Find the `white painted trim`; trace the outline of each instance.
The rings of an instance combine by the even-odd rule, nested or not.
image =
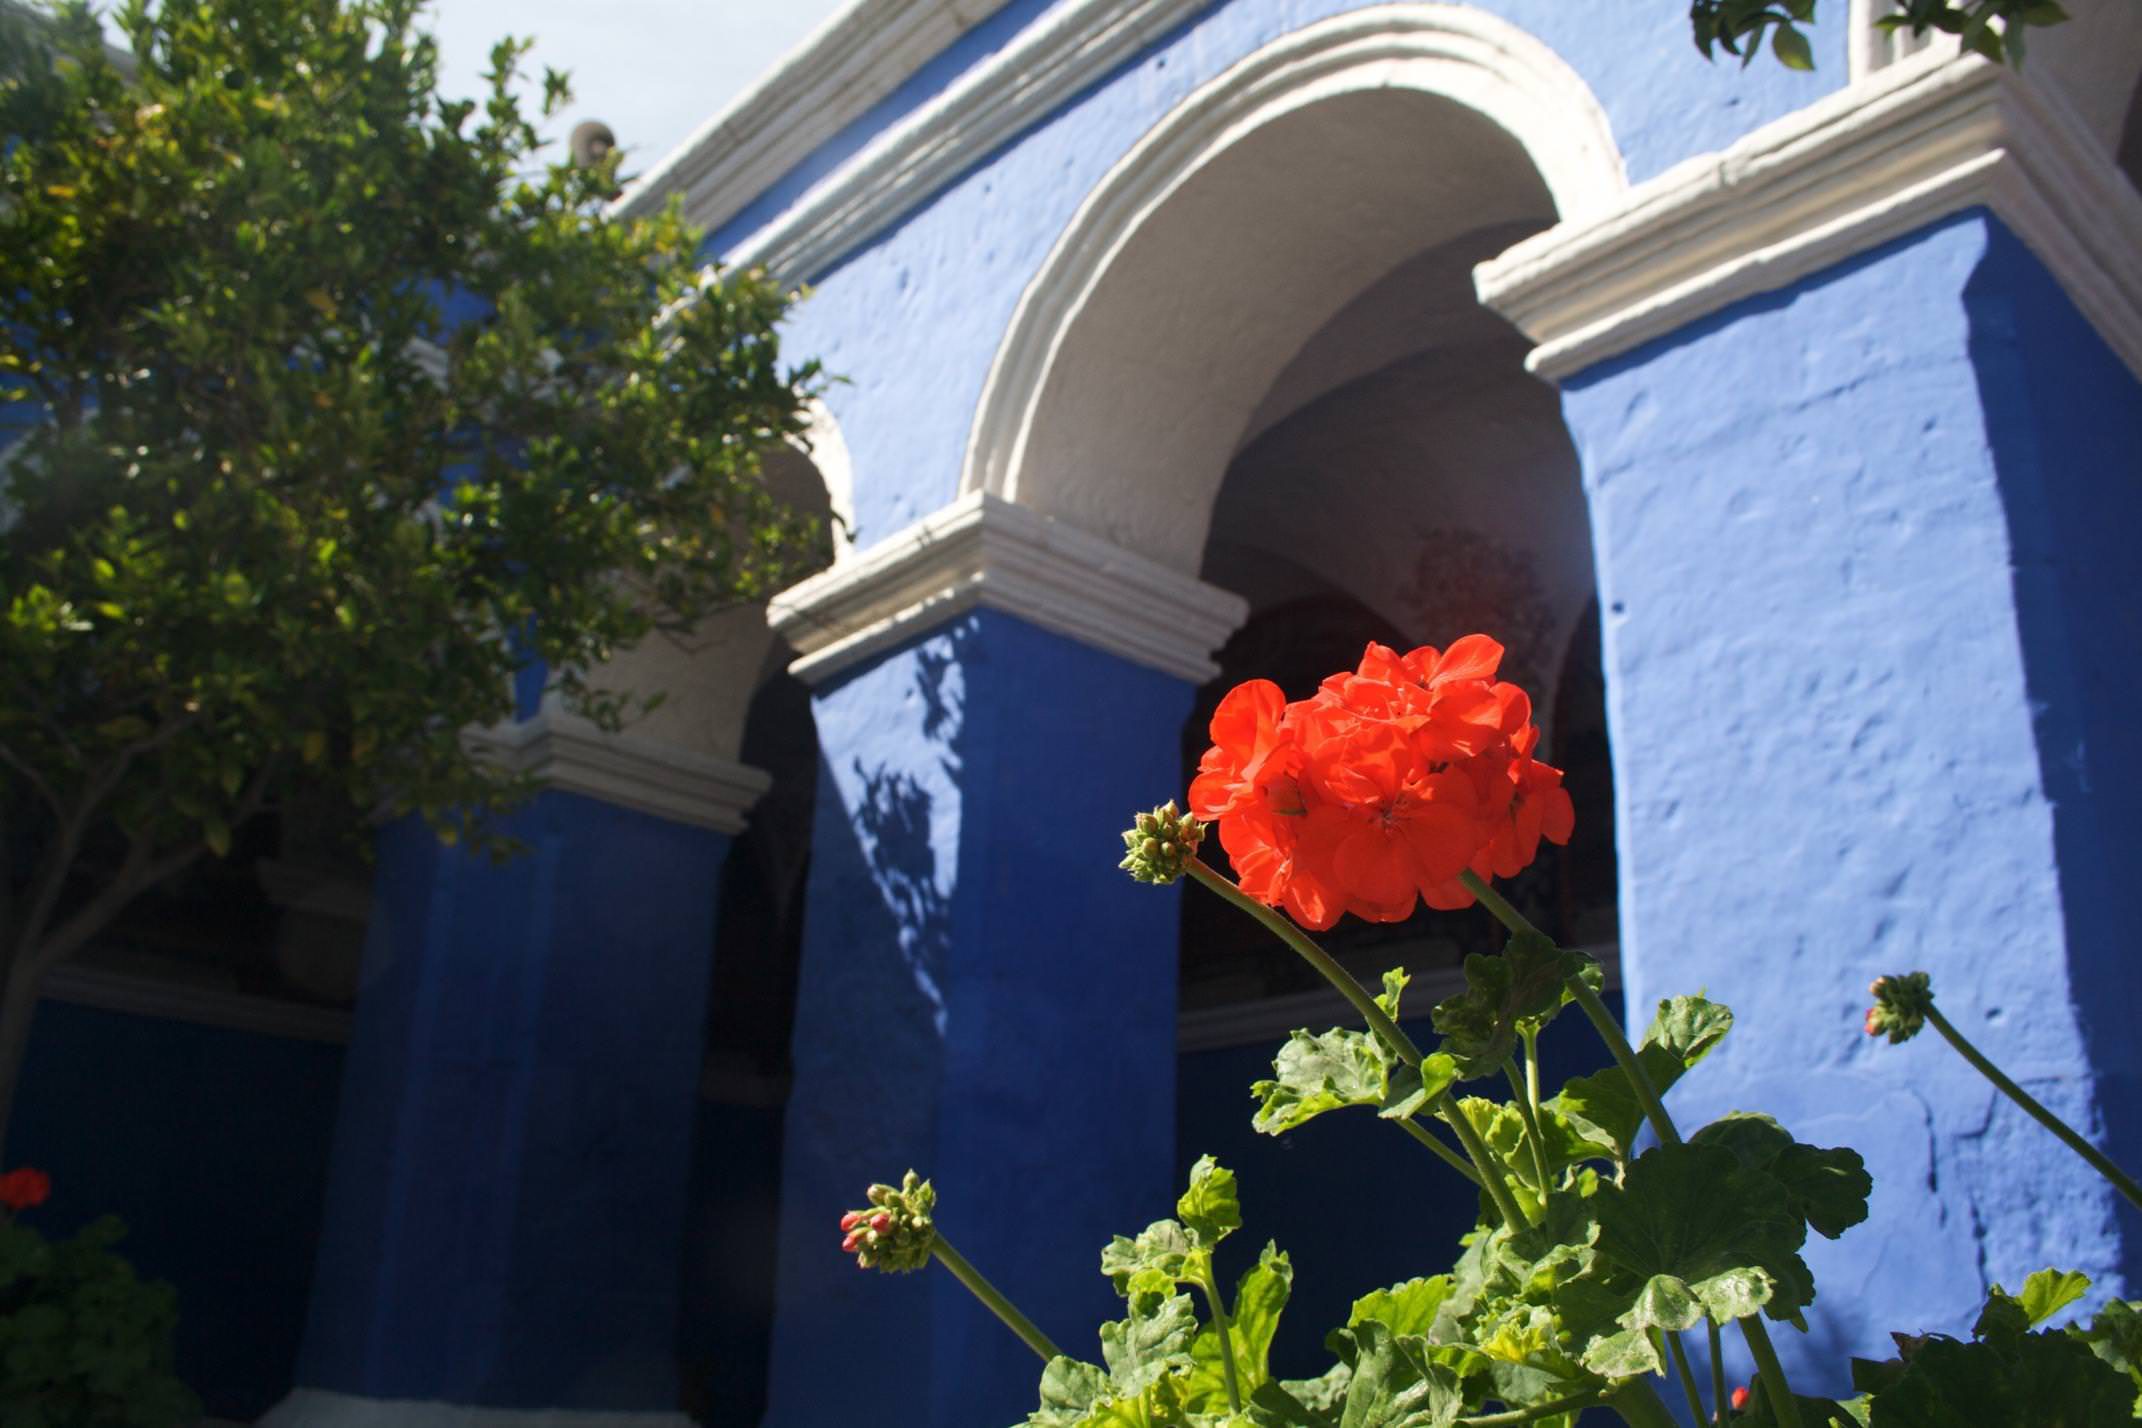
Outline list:
[[[1263,124],[1319,96],[1368,87],[1405,87],[1453,99],[1478,112],[1516,138],[1531,156],[1562,215],[1578,217],[1617,206],[1628,183],[1606,113],[1580,77],[1547,46],[1503,20],[1457,4],[1405,3],[1352,11],[1292,33],[1249,56],[1187,98],[1150,131],[1090,193],[1021,298],[987,378],[965,459],[961,490],[987,490],[1018,501],[1027,443],[1065,337],[1121,250],[1148,216],[1214,154]]]
[[[882,133],[778,217],[749,236],[727,256],[733,265],[765,267],[788,281],[804,281],[822,273],[992,152],[1204,7],[1210,0],[1063,0],[985,63],[978,64],[937,96]]]
[[[772,784],[769,774],[740,763],[623,734],[606,734],[584,719],[548,709],[531,720],[473,733],[468,737],[514,772],[532,774],[553,789],[575,793],[673,821],[734,835],[746,828],[746,813]]]
[[[1065,524],[976,491],[855,557],[774,597],[768,608],[768,621],[801,655],[791,672],[813,683],[977,606],[997,610],[1113,654],[1199,684],[1218,673],[1211,656],[1247,616],[1247,604],[1239,597]]]
[[[420,1401],[376,1399],[300,1387],[259,1420],[260,1428],[693,1428],[692,1419],[679,1412],[576,1411],[559,1409],[521,1410]]]
[[[731,219],[780,178],[898,88],[962,34],[1001,7],[1005,0],[855,0],[822,24],[768,74],[703,123],[677,147],[637,178],[612,209],[629,217],[651,216],[674,194],[682,195],[685,216],[710,231]]]
[[[47,978],[41,995],[54,1000],[126,1014],[305,1041],[347,1043],[352,1019],[347,1011],[193,985],[160,977],[70,964],[54,970]]]
[[[1543,378],[1561,379],[1747,297],[1771,291],[1961,210],[1983,204],[2001,217],[2050,269],[2112,348],[2142,375],[2142,197],[2097,145],[2063,100],[1972,54],[1954,58],[1930,51],[1882,69],[1870,79],[1752,133],[1719,153],[1686,162],[1631,191],[1613,211],[1561,223],[1475,269],[1480,296],[1538,343],[1527,365]]]
[[[1185,1054],[1240,1046],[1268,1044],[1276,1048],[1294,1030],[1359,1025],[1359,1015],[1336,990],[1325,986],[1300,993],[1181,1012],[1178,1018],[1177,1050]],[[1402,1000],[1402,1010],[1409,1019],[1423,1014],[1436,1003],[1465,989],[1462,968],[1438,967],[1415,974]],[[1580,948],[1600,962],[1609,992],[1621,986],[1618,944]]]

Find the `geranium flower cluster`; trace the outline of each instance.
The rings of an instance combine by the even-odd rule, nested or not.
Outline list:
[[[1566,844],[1574,814],[1560,771],[1533,758],[1540,735],[1525,691],[1495,677],[1505,650],[1486,635],[1469,635],[1441,651],[1427,645],[1404,654],[1370,642],[1356,670],[1331,675],[1309,699],[1289,703],[1276,683],[1258,679],[1239,685],[1222,700],[1210,724],[1212,744],[1188,793],[1191,812],[1214,824],[1244,891],[1313,930],[1327,929],[1348,911],[1369,921],[1396,922],[1411,916],[1418,899],[1439,910],[1467,907],[1475,900],[1460,876],[1512,877],[1533,861],[1541,839]]]

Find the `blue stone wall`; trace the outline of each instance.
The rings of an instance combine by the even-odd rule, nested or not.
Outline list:
[[[946,1236],[1063,1345],[1084,1344],[1115,1302],[1095,1257],[1112,1234],[1169,1213],[1174,1137],[1175,893],[1137,886],[1113,869],[1131,813],[1176,791],[1188,685],[996,613],[980,611],[856,669],[817,691],[815,709],[823,751],[785,1145],[769,1428],[879,1421],[889,1404],[908,1405],[903,1422],[955,1427],[1016,1420],[1031,1409],[1039,1362],[946,1274],[864,1275],[838,1249],[837,1218],[873,1180],[895,1180],[911,1166],[937,1181]]]
[[[715,898],[725,836],[552,791],[505,824],[531,851],[500,868],[438,845],[422,824],[406,820],[381,834],[375,907],[341,1106],[326,1220],[300,1373],[301,1384],[365,1396],[529,1408],[673,1410],[680,1264]]]
[[[1565,384],[1565,411],[1581,455],[1594,526],[1617,789],[1623,944],[1631,1005],[1701,987],[1740,1013],[1734,1037],[1673,1099],[1692,1125],[1735,1107],[1771,1110],[1805,1140],[1858,1147],[1877,1179],[1873,1223],[1809,1254],[1822,1288],[1812,1344],[1787,1336],[1807,1389],[1842,1390],[1842,1352],[1883,1349],[1888,1330],[1962,1330],[1987,1283],[2059,1263],[2118,1287],[2127,1262],[2108,1191],[1930,1036],[1903,1049],[1870,1040],[1858,1027],[1871,975],[1925,967],[1957,1023],[2053,1107],[2084,1125],[2120,1101],[2115,1131],[2130,1135],[2132,1053],[2106,1033],[2132,1015],[2137,977],[2110,942],[2109,869],[2131,863],[2131,841],[2104,814],[2133,784],[2133,735],[2106,716],[2137,676],[2105,638],[2133,622],[2132,566],[2105,564],[2134,505],[2136,388],[2004,229],[1975,211],[1770,296],[1750,300]]]
[[[178,1292],[177,1371],[215,1416],[250,1421],[290,1389],[313,1264],[343,1050],[338,1046],[135,1016],[47,1000],[37,1012],[9,1134],[9,1163],[43,1167],[53,1176],[53,1198],[24,1219],[51,1236],[65,1236],[104,1213],[117,1214],[130,1229],[120,1248],[145,1278],[170,1281]]]
[[[1020,296],[1089,191],[1169,110],[1250,53],[1315,21],[1361,7],[1341,0],[1237,0],[1209,7],[974,169],[829,272],[808,274],[817,291],[794,315],[783,340],[850,380],[827,393],[858,473],[855,504],[857,545],[867,544],[952,500],[982,385]],[[1774,63],[1706,65],[1690,46],[1685,6],[1673,0],[1588,5],[1559,0],[1499,0],[1480,6],[1539,37],[1580,74],[1604,106],[1635,182],[1813,101],[1842,83],[1847,71],[1841,13],[1814,30],[1818,72],[1798,75]],[[788,188],[723,230],[716,246],[725,252],[793,200]],[[906,94],[831,142],[828,152],[847,152],[916,97]],[[964,44],[993,50],[1004,38],[987,26]],[[955,46],[951,74],[975,57]],[[814,174],[823,162],[815,154],[803,167]]]

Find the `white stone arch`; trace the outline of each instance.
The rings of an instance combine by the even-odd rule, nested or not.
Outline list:
[[[738,757],[752,699],[767,677],[786,665],[791,656],[767,624],[764,601],[713,612],[688,635],[655,634],[590,674],[594,683],[607,688],[663,691],[664,699],[655,709],[632,721],[623,737],[696,757],[732,762]],[[762,468],[768,488],[785,503],[827,516],[835,566],[852,557],[853,470],[848,448],[833,414],[821,399],[810,404],[804,435],[763,456]]]
[[[1498,18],[1462,5],[1404,2],[1358,10],[1301,29],[1252,54],[1184,100],[1127,153],[1087,198],[1022,296],[985,384],[962,473],[962,492],[982,491],[1067,520],[1144,555],[1195,571],[1212,499],[1242,423],[1286,360],[1332,311],[1394,265],[1450,233],[1511,217],[1492,208],[1527,186],[1552,206],[1543,219],[1580,217],[1614,205],[1628,184],[1605,112],[1577,73],[1536,38]],[[1416,167],[1424,192],[1393,186],[1388,220],[1366,238],[1350,233],[1344,270],[1303,276],[1299,261],[1274,269],[1290,276],[1264,290],[1254,322],[1227,321],[1225,280],[1176,311],[1152,311],[1149,325],[1106,287],[1125,255],[1220,158],[1317,106],[1371,111],[1391,95],[1433,104],[1485,154],[1470,171],[1448,153]],[[1114,433],[1098,430],[1118,409],[1110,392],[1134,408],[1153,354],[1125,351],[1119,372],[1087,337],[1111,322],[1164,344],[1198,344],[1198,381],[1174,396],[1188,408],[1185,421],[1124,421]],[[1296,225],[1294,249],[1314,247],[1318,227],[1347,219],[1308,200],[1239,216],[1246,223]],[[1441,193],[1483,205],[1438,233],[1406,228],[1434,208]],[[1405,175],[1407,156],[1388,149],[1359,156],[1364,174]],[[1255,271],[1234,275],[1233,301],[1261,280]],[[1383,213],[1373,197],[1356,191],[1365,212]],[[1265,249],[1288,248],[1260,225]],[[1174,370],[1187,371],[1185,351],[1173,350]],[[1127,460],[1130,441],[1151,448]],[[1445,161],[1460,164],[1456,174],[1435,171]],[[1356,126],[1373,141],[1374,122]]]

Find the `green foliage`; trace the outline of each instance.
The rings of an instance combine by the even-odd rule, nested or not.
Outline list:
[[[131,0],[115,14],[134,62],[122,73],[79,3],[0,49],[0,249],[0,430],[23,432],[0,462],[0,764],[12,782],[0,807],[48,858],[15,900],[9,946],[79,943],[118,888],[128,895],[202,852],[225,853],[238,826],[300,781],[336,790],[356,812],[423,813],[444,836],[486,837],[485,818],[527,790],[473,750],[462,732],[510,719],[515,671],[537,666],[572,709],[614,729],[638,698],[601,688],[600,665],[655,631],[686,631],[718,606],[778,589],[814,559],[821,533],[778,503],[761,480],[759,454],[800,433],[816,369],[783,365],[775,330],[792,296],[759,273],[702,272],[697,237],[674,208],[649,221],[606,218],[615,169],[544,168],[517,90],[521,44],[500,43],[480,99],[439,98],[437,52],[413,0]],[[68,883],[66,857],[86,846],[109,852],[95,879]],[[544,76],[545,114],[567,98],[563,77]]]
[[[2085,1334],[2029,1330],[2027,1314],[2018,1307],[2014,1314],[1995,1312],[1983,1315],[1969,1342],[1941,1336],[1909,1341],[1902,1358],[1882,1363],[1854,1361],[1855,1385],[1871,1393],[1866,1421],[1872,1428],[1942,1428],[1965,1422],[1980,1428],[2101,1428],[2133,1421],[2136,1389],[2128,1374],[2095,1353]]]
[[[1516,1050],[1521,1027],[1542,1028],[1571,998],[1569,983],[1574,976],[1588,976],[1597,986],[1598,970],[1583,954],[1562,951],[1544,936],[1513,936],[1501,956],[1469,955],[1463,964],[1467,990],[1438,1004],[1431,1013],[1434,1026],[1444,1037],[1441,1051],[1453,1059],[1462,1080],[1497,1074]]]
[[[55,1242],[18,1223],[0,1223],[0,1420],[14,1428],[176,1428],[196,1422],[201,1406],[172,1373],[172,1336],[176,1321],[176,1296],[166,1283],[144,1283],[114,1247],[125,1233],[119,1220],[105,1216],[71,1239]]]
[[[1732,1024],[1731,1010],[1700,997],[1677,997],[1661,1001],[1653,1020],[1636,1049],[1636,1060],[1654,1089],[1661,1096],[1725,1037]],[[1643,1120],[1643,1106],[1625,1074],[1616,1066],[1571,1080],[1544,1107],[1565,1119],[1577,1136],[1619,1163],[1627,1159]]]
[[[1367,1106],[1388,1119],[1412,1115],[1442,1093],[1458,1078],[1457,1062],[1442,1051],[1428,1055],[1419,1070],[1406,1065],[1393,1049],[1368,1032],[1335,1029],[1315,1035],[1297,1029],[1274,1057],[1274,1078],[1255,1082],[1250,1091],[1260,1102],[1252,1124],[1262,1134],[1283,1135],[1329,1110]],[[1375,1000],[1394,1021],[1398,1018],[1401,993],[1409,980],[1402,969],[1385,974],[1385,990]]]
[[[1996,62],[2023,63],[2029,29],[2064,23],[2070,16],[2055,0],[1902,0],[1894,12],[1876,22],[1887,30],[1909,28],[1915,35],[1935,31],[1959,36],[1964,46]],[[1812,48],[1801,27],[1816,22],[1816,0],[1691,0],[1690,17],[1695,44],[1707,59],[1718,49],[1740,56],[1744,65],[1754,60],[1768,34],[1773,55],[1790,69],[1813,70]]]

